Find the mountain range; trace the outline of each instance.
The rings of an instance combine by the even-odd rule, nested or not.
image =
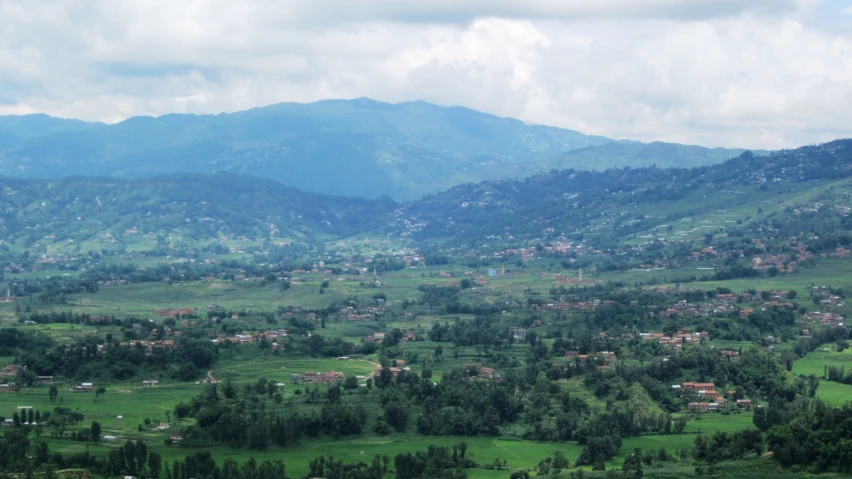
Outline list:
[[[238,238],[253,244],[316,244],[349,238],[382,237],[430,248],[437,245],[467,251],[487,243],[493,245],[544,242],[582,241],[594,248],[620,248],[656,240],[696,241],[713,234],[750,238],[773,237],[787,238],[806,233],[819,237],[852,228],[849,204],[852,188],[852,139],[757,156],[747,152],[722,164],[689,168],[625,168],[602,171],[558,170],[520,179],[487,181],[464,184],[402,205],[386,197],[370,199],[304,192],[272,180],[228,173],[183,173],[136,179],[77,177],[58,179],[0,178],[0,194],[4,199],[0,214],[0,257],[7,253],[61,251],[76,253],[104,249],[171,254]]]
[[[363,98],[352,100],[327,100],[308,104],[284,103],[238,112],[213,115],[171,114],[158,117],[134,117],[116,124],[93,123],[55,118],[46,115],[0,116],[0,175],[54,179],[74,175],[138,178],[164,174],[228,172],[267,178],[308,191],[371,198],[388,196],[400,201],[408,201],[464,183],[528,176],[554,169],[598,170],[628,166],[689,167],[719,163],[742,153],[741,149],[717,149],[658,142],[648,144],[587,135],[571,130],[529,124],[460,107],[442,107],[421,101],[390,104]]]

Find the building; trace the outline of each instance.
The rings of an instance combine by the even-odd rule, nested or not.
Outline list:
[[[82,383],[82,384],[78,386],[74,386],[72,389],[73,392],[91,392],[94,390],[93,385],[92,383]]]
[[[754,407],[753,403],[751,400],[745,399],[740,399],[736,401],[737,406],[741,407],[742,408],[750,409]]]
[[[335,372],[308,372],[292,374],[291,377],[293,384],[298,384],[302,383],[309,384],[316,384],[320,383],[329,384],[342,384],[345,378],[345,374],[342,372]]]
[[[17,377],[21,369],[19,365],[10,364],[3,368],[0,372],[0,377]]]
[[[513,326],[508,329],[510,333],[515,340],[519,340],[521,341],[525,340],[527,332],[526,328],[516,327],[518,326]]]
[[[17,386],[13,383],[9,383],[5,384],[0,384],[0,393],[6,393],[13,392],[17,391]]]
[[[488,380],[500,380],[502,377],[501,373],[492,368],[484,367],[479,368],[477,376],[478,378]]]
[[[143,387],[151,387],[158,386],[159,383],[158,380],[143,380]]]
[[[709,412],[709,404],[705,402],[694,402],[688,404],[687,408],[689,412]]]

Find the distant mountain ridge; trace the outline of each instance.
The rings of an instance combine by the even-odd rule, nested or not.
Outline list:
[[[672,166],[687,167],[718,163],[740,154],[743,150],[711,149],[673,144],[626,142],[548,126],[531,125],[461,107],[442,107],[421,101],[391,104],[363,98],[352,100],[326,100],[308,104],[284,103],[239,112],[214,115],[169,114],[159,117],[135,117],[113,125],[57,119],[43,115],[0,117],[0,175],[57,178],[71,175],[108,176],[131,178],[183,172],[207,173],[221,171],[264,177],[308,191],[373,198],[384,195],[407,201],[463,183],[524,176],[552,169],[600,169],[609,167]]]

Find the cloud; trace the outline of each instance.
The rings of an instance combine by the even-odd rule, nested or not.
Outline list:
[[[808,15],[820,5],[814,1],[655,0],[537,1],[405,2],[371,0],[355,3],[340,0],[275,2],[270,0],[167,2],[163,0],[116,2],[105,0],[43,4],[11,0],[0,2],[0,42],[0,114],[41,111],[60,116],[115,122],[133,115],[176,112],[217,113],[280,102],[368,96],[385,101],[425,100],[445,105],[462,105],[496,114],[613,137],[756,148],[780,148],[852,135],[845,113],[852,109],[852,35],[808,24]]]

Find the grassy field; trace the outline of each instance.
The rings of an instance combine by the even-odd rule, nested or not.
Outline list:
[[[736,291],[742,291],[752,288],[759,290],[779,290],[786,291],[795,290],[800,298],[806,298],[812,287],[829,286],[835,288],[852,288],[852,269],[848,260],[836,260],[822,260],[815,266],[801,269],[794,274],[771,277],[745,278],[721,281],[699,282],[687,284],[688,288],[699,288],[710,289],[720,287],[726,287]]]
[[[837,352],[834,344],[827,344],[808,354],[805,358],[795,361],[792,372],[798,375],[808,375],[812,374],[818,377],[823,377],[825,366],[838,367],[844,367],[848,370],[852,370],[852,350],[847,349],[842,352]],[[831,381],[821,380],[816,396],[829,404],[837,406],[852,400],[852,386]]]

